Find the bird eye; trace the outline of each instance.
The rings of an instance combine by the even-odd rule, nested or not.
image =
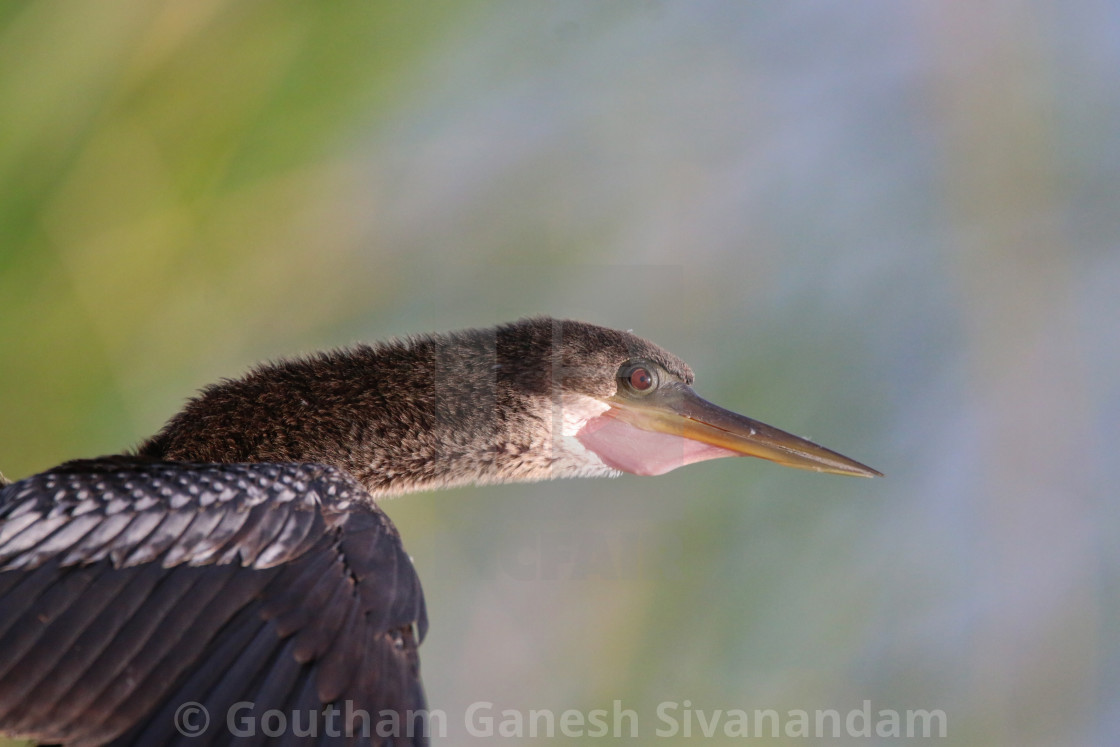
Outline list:
[[[657,386],[657,376],[654,368],[641,364],[629,364],[620,371],[620,378],[629,390],[639,393],[649,392]]]
[[[644,391],[650,388],[653,382],[652,378],[647,369],[641,368],[635,368],[630,374],[629,379],[630,383],[635,389]]]

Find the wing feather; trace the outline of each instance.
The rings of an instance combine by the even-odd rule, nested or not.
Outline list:
[[[99,523],[91,532],[83,537],[81,541],[72,546],[62,559],[61,565],[70,566],[94,562],[107,556],[114,540],[121,535],[135,517],[129,514],[118,513],[106,516],[98,514]]]
[[[206,508],[196,507],[191,515],[191,522],[185,529],[176,542],[165,553],[162,559],[162,566],[169,568],[187,562],[189,557],[197,559],[203,556],[202,546],[205,541],[211,541],[218,532],[218,528],[226,519],[227,512],[218,507]],[[240,521],[244,520],[243,514],[235,517]]]
[[[152,562],[156,557],[161,555],[177,542],[194,519],[193,515],[187,511],[173,510],[165,513],[158,525],[155,526],[145,540],[137,545],[124,560],[122,566],[132,566]]]
[[[23,696],[30,704],[24,717],[30,724],[45,716],[54,703],[58,702],[79,681],[102,650],[106,642],[120,627],[122,619],[114,602],[122,593],[130,580],[126,574],[101,573],[84,594],[80,604],[67,611],[70,619],[60,618],[58,624],[71,633],[67,642],[62,635],[57,639],[50,637],[49,659],[39,664],[43,675],[36,686]],[[29,661],[24,657],[22,664],[33,670]]]
[[[381,712],[393,712],[411,729],[425,704],[413,631],[427,628],[419,580],[392,524],[351,477],[320,465],[283,464],[199,465],[120,457],[72,463],[1,489],[0,504],[0,733],[75,744],[201,744],[230,741],[225,716],[232,704],[251,700],[258,714],[272,708],[300,709],[303,722],[348,703],[376,720]],[[210,708],[211,724],[203,739],[186,740],[175,728],[175,709],[191,700]],[[321,722],[314,737],[285,734],[281,743],[327,744],[336,741]],[[357,744],[426,745],[424,736],[385,739],[366,733]]]

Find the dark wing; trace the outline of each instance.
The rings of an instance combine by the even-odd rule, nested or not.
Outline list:
[[[118,457],[69,464],[0,489],[0,733],[75,744],[211,744],[251,735],[249,742],[423,744],[424,699],[416,650],[427,624],[420,582],[391,522],[352,478],[329,467],[304,464],[198,465]]]

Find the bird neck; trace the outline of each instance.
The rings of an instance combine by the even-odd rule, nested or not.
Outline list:
[[[511,384],[516,377],[497,355],[493,338],[474,336],[431,336],[373,347],[361,346],[262,366],[240,379],[222,382],[207,388],[138,449],[140,455],[171,460],[205,462],[314,462],[340,468],[358,479],[374,497],[467,484],[541,480],[562,476],[612,474],[611,470],[587,453],[572,436],[581,424],[598,412],[581,399],[569,402],[562,396],[531,396]]]

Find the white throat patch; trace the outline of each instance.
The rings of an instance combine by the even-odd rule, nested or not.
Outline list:
[[[552,414],[552,432],[561,434],[553,442],[556,460],[552,466],[558,476],[617,476],[620,472],[606,465],[597,454],[585,447],[576,437],[580,430],[591,420],[609,409],[609,405],[595,398],[585,395],[565,392],[561,394],[558,408]]]

